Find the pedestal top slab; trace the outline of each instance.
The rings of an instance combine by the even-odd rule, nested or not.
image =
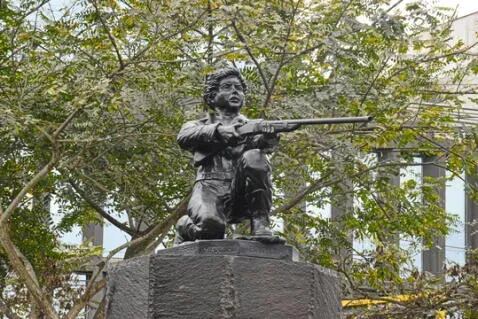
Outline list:
[[[278,244],[265,244],[257,241],[247,240],[202,240],[194,242],[185,243],[175,247],[161,250],[156,253],[158,255],[169,256],[197,256],[201,255],[208,256],[220,256],[224,255],[237,256],[242,256],[295,261],[301,260],[297,251],[293,246]]]

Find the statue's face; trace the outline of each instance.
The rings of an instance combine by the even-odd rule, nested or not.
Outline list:
[[[220,81],[218,90],[215,97],[213,101],[216,108],[231,111],[239,111],[243,105],[245,96],[244,95],[243,87],[240,80],[235,76],[231,76],[224,78]]]

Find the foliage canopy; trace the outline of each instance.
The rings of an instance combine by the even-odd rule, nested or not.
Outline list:
[[[244,113],[253,118],[296,118],[373,115],[374,126],[326,126],[306,129],[282,136],[281,147],[274,155],[275,215],[284,221],[283,236],[300,250],[305,259],[343,272],[345,295],[378,298],[406,293],[417,298],[354,315],[365,319],[378,314],[411,318],[441,310],[466,311],[476,305],[475,268],[454,268],[455,286],[440,294],[443,283],[430,281],[412,266],[412,254],[448,232],[454,220],[440,204],[437,191],[447,177],[394,185],[389,182],[419,154],[427,157],[423,164],[445,167],[452,177],[475,171],[475,128],[457,125],[454,115],[465,105],[461,84],[478,71],[476,60],[468,54],[470,48],[459,42],[450,43],[452,13],[416,2],[405,5],[385,0],[263,1],[170,0],[160,1],[74,0],[61,8],[55,0],[0,2],[0,248],[0,312],[11,318],[21,315],[75,318],[91,296],[105,285],[101,279],[84,290],[66,289],[68,273],[98,251],[61,245],[59,236],[74,226],[106,220],[134,238],[125,246],[127,258],[151,252],[170,234],[172,225],[183,214],[194,174],[189,155],[179,150],[174,139],[182,123],[204,113],[201,97],[205,74],[217,67],[233,64],[241,70],[250,88]],[[343,214],[334,220],[303,211],[305,203],[321,208],[329,204],[342,208]],[[398,160],[381,161],[374,155],[392,147],[398,151]],[[373,249],[358,250],[351,244],[350,238],[372,241]],[[56,205],[62,221],[55,223],[47,204]],[[405,249],[396,244],[398,237],[414,243]],[[468,289],[468,298],[458,298],[460,289]],[[52,307],[53,300],[61,299],[60,307]],[[353,192],[356,205],[347,205]],[[7,293],[14,286],[17,293]]]

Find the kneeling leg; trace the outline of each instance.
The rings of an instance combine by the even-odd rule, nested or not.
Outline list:
[[[222,199],[223,185],[210,181],[198,181],[195,185],[193,191],[188,207],[188,216],[183,216],[178,222],[176,228],[178,234],[175,241],[176,244],[186,241],[193,241],[203,239],[224,239],[226,223],[223,211]]]
[[[244,202],[250,214],[251,222],[251,229],[252,235],[259,236],[271,236],[272,232],[270,226],[269,216],[272,204],[272,194],[271,167],[267,158],[264,152],[258,149],[253,149],[245,152],[240,159],[234,179],[233,184],[233,195],[235,202]]]

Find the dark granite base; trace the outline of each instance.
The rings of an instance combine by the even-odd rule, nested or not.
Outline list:
[[[217,256],[219,255],[256,257],[261,258],[280,259],[294,261],[299,261],[299,255],[296,249],[292,246],[280,244],[265,244],[258,241],[250,240],[201,240],[203,241],[187,242],[181,245],[168,249],[161,250],[157,252],[157,255],[189,256]]]
[[[247,251],[247,247],[254,247],[256,243],[252,244],[232,241],[210,241],[189,244],[162,251],[155,255],[140,257],[120,263],[109,270],[107,319],[147,319],[166,318],[170,319],[189,318],[217,318],[256,319],[270,318],[285,319],[296,318],[339,319],[340,313],[339,280],[335,273],[315,265],[292,261],[293,255],[276,252],[276,257],[249,257],[252,253]],[[223,252],[237,253],[240,255],[232,256]],[[213,247],[217,249],[203,249]],[[291,247],[280,245],[284,248]]]

